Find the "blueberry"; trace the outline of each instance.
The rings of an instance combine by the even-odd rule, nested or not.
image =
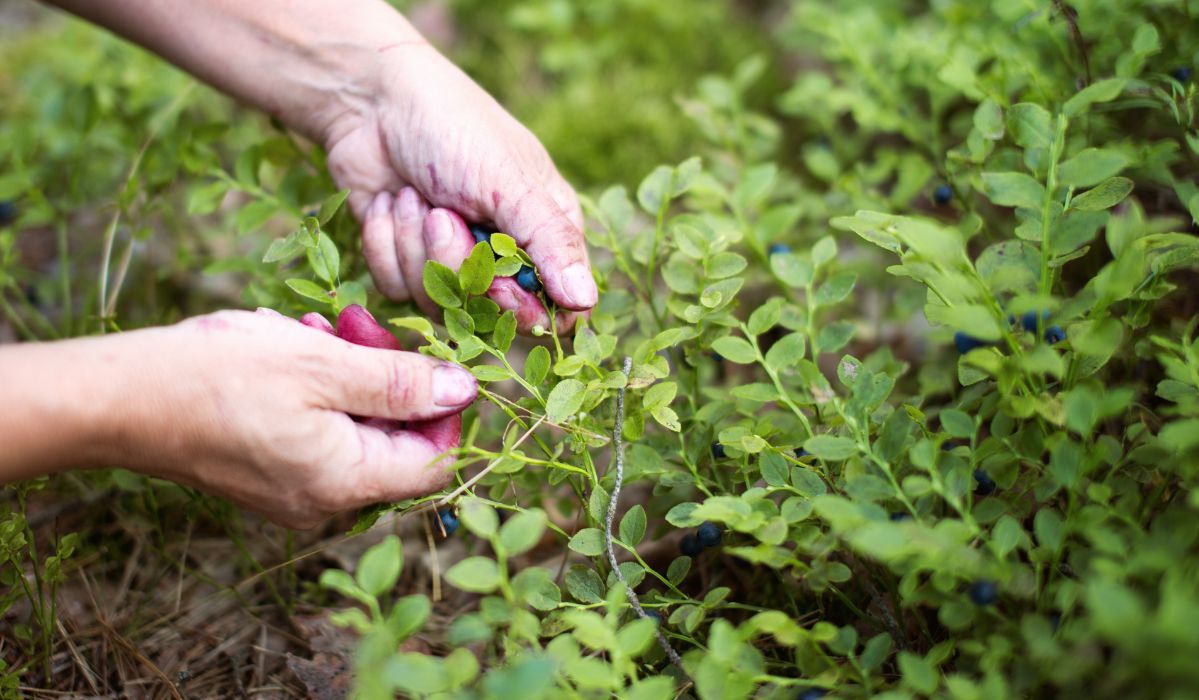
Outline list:
[[[793,252],[788,245],[780,243],[774,243],[768,247],[768,255],[772,256],[776,254]]]
[[[490,243],[490,240],[492,233],[480,226],[476,225],[471,225],[469,228],[471,234],[476,244],[478,243],[485,242]]]
[[[534,269],[527,265],[523,265],[516,274],[515,278],[519,286],[526,291],[532,293],[537,293],[541,291],[542,285]]]
[[[965,333],[959,331],[954,334],[954,341],[957,351],[961,354],[965,354],[975,349],[983,347],[987,347],[990,343],[973,337]]]
[[[699,545],[704,548],[711,548],[719,545],[722,538],[722,531],[718,526],[711,522],[704,522],[696,529],[696,539]]]
[[[794,456],[798,459],[802,460],[803,459],[812,456],[806,449],[800,448],[794,449]]]
[[[1038,323],[1037,311],[1028,311],[1023,314],[1021,318],[1021,324],[1024,330],[1030,332],[1036,332]],[[1043,311],[1041,315],[1041,319],[1046,319],[1050,316],[1048,311]]]
[[[726,455],[724,446],[718,442],[713,442],[711,447],[711,451],[712,455],[715,459],[724,459]]]
[[[307,218],[318,218],[319,214],[319,211],[315,209],[305,212],[304,216]]]
[[[986,471],[980,468],[974,470],[973,475],[976,482],[975,494],[981,496],[987,496],[993,494],[997,488],[996,484]]]
[[[693,534],[687,534],[681,539],[679,547],[682,554],[693,558],[698,556],[703,547],[699,544],[697,537]]]
[[[818,700],[824,697],[828,694],[828,690],[821,688],[809,688],[801,692],[796,696],[796,700]]]
[[[953,190],[948,184],[941,184],[933,191],[933,200],[935,204],[940,205],[948,204],[953,199]]]
[[[663,624],[663,619],[662,615],[658,612],[654,610],[646,610],[646,616],[654,621],[659,626]]]
[[[459,520],[450,509],[443,509],[438,511],[438,516],[446,536],[453,535],[460,525]]]
[[[1057,612],[1053,612],[1048,616],[1048,620],[1051,626],[1052,631],[1055,633],[1059,630],[1062,619],[1061,613]]]
[[[1052,345],[1067,339],[1064,331],[1060,326],[1055,324],[1047,329],[1044,334],[1044,338],[1046,342]]]
[[[968,595],[971,601],[980,606],[986,606],[996,602],[998,595],[998,587],[995,582],[988,580],[981,580],[971,584],[968,590]]]
[[[889,514],[889,519],[895,522],[899,522],[911,519],[911,515],[905,512],[897,511]]]
[[[11,201],[0,201],[0,227],[6,226],[16,221],[19,215],[19,209],[16,203]]]
[[[712,360],[717,363],[723,363],[725,359],[722,355],[717,352],[713,351],[710,354]]]
[[[1171,72],[1172,77],[1181,83],[1186,83],[1192,78],[1192,69],[1188,66],[1179,66]]]

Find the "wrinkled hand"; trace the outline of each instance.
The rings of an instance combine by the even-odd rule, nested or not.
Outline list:
[[[138,447],[119,458],[137,469],[219,494],[282,525],[296,528],[311,527],[331,514],[368,504],[417,496],[442,488],[450,478],[444,453],[459,444],[462,410],[476,398],[477,386],[473,376],[461,367],[397,349],[399,343],[360,307],[351,307],[339,319],[339,335],[326,321],[318,330],[263,309],[259,313],[227,311],[191,319],[171,327],[138,332],[136,371],[128,395],[156,396],[159,400],[126,423],[135,435],[119,442]]]
[[[438,310],[423,290],[422,275],[425,260],[433,259],[457,270],[474,244],[462,217],[473,223],[490,223],[513,238],[532,257],[550,298],[564,309],[583,311],[595,305],[597,294],[583,238],[583,219],[576,194],[558,173],[541,143],[466,75],[429,46],[408,48],[396,61],[397,69],[384,72],[382,92],[364,113],[352,113],[330,125],[326,140],[329,170],[340,187],[351,189],[349,204],[363,225],[365,255],[379,290],[395,300],[414,300],[430,314]],[[520,329],[550,325],[540,300],[507,278],[497,280],[488,294],[502,309],[515,311]],[[558,326],[569,327],[574,315],[565,313]]]

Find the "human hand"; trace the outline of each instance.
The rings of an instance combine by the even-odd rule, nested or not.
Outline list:
[[[306,316],[305,323],[324,327],[319,331],[261,308],[258,313],[226,311],[195,318],[170,327],[125,334],[131,352],[117,355],[133,369],[124,396],[154,396],[156,401],[126,407],[116,459],[132,468],[217,493],[286,527],[309,528],[334,513],[373,503],[417,496],[442,488],[451,476],[444,453],[459,444],[462,411],[477,397],[477,383],[467,370],[414,353],[355,345],[348,341],[398,349],[398,341],[360,307],[350,307],[339,320],[340,339],[330,325]]]
[[[583,238],[583,219],[576,194],[556,170],[547,152],[537,139],[473,81],[433,49],[427,46],[404,46],[405,51],[382,71],[378,96],[367,110],[354,110],[328,125],[326,140],[329,170],[340,187],[351,189],[349,204],[363,225],[364,254],[379,289],[394,300],[414,300],[430,314],[439,311],[423,290],[422,276],[425,260],[433,259],[457,271],[475,243],[462,217],[474,223],[489,222],[498,230],[511,235],[533,260],[550,299],[564,309],[581,312],[594,306],[598,297]],[[549,321],[540,298],[520,288],[512,278],[496,278],[488,294],[502,309],[514,311],[522,332],[538,325],[549,329]],[[576,314],[566,313],[557,321],[559,329],[570,328]]]

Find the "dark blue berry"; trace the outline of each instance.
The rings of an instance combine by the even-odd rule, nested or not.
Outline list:
[[[1192,78],[1192,69],[1187,66],[1181,66],[1174,69],[1171,74],[1179,83],[1186,83]]]
[[[446,536],[451,536],[458,528],[461,523],[451,510],[448,509],[438,510],[438,516]]]
[[[995,582],[987,580],[981,580],[971,584],[968,590],[968,595],[971,601],[980,606],[986,606],[996,602],[998,595],[998,587]]]
[[[780,243],[774,243],[768,247],[768,255],[772,256],[776,254],[787,253],[793,252],[788,245]]]
[[[658,612],[654,610],[646,610],[646,617],[647,617],[655,621],[655,623],[659,626],[663,624],[663,619],[662,615]]]
[[[710,354],[712,360],[717,363],[723,363],[725,359],[722,355],[714,351],[713,350]]]
[[[950,202],[953,197],[953,190],[948,184],[941,184],[933,191],[933,200],[936,205],[944,205]]]
[[[534,269],[527,265],[523,265],[516,274],[515,278],[519,286],[526,291],[532,293],[537,293],[541,291],[542,285]]]
[[[681,539],[679,547],[682,554],[693,558],[699,555],[703,548],[699,543],[697,537],[693,534],[687,534]]]
[[[897,511],[889,514],[890,521],[899,522],[911,519],[911,515],[905,512]]]
[[[1064,331],[1060,326],[1055,324],[1047,329],[1044,334],[1044,338],[1046,342],[1052,345],[1067,339]]]
[[[809,688],[801,692],[796,696],[796,700],[819,700],[828,694],[828,690],[821,688]]]
[[[1038,316],[1036,311],[1028,311],[1023,314],[1021,318],[1021,324],[1024,330],[1030,332],[1034,332],[1037,330],[1038,320]],[[1046,319],[1050,316],[1048,311],[1043,311],[1041,315],[1041,319]]]
[[[1061,613],[1057,612],[1053,612],[1048,616],[1048,620],[1051,626],[1052,631],[1055,633],[1059,630],[1062,619]]]
[[[965,333],[959,331],[954,334],[954,341],[957,351],[961,354],[965,354],[977,348],[987,347],[990,343],[973,337]]]
[[[973,475],[976,482],[975,494],[981,496],[987,496],[993,494],[997,488],[996,484],[986,471],[980,468],[974,470]]]
[[[704,522],[696,529],[696,539],[699,545],[704,548],[711,548],[719,545],[722,538],[722,531],[718,526],[711,522]]]
[[[304,215],[307,218],[318,218],[319,214],[318,210],[313,209],[306,212]]]
[[[471,225],[469,228],[471,234],[476,244],[483,242],[490,243],[490,240],[492,233],[488,231],[484,228],[477,225]]]
[[[711,447],[711,451],[712,455],[715,459],[721,459],[725,458],[725,448],[721,443],[717,442],[713,442]]]
[[[0,201],[0,227],[8,225],[16,221],[19,215],[19,209],[16,203],[11,201]]]
[[[805,449],[801,448],[794,449],[794,455],[796,458],[801,460],[812,455]]]

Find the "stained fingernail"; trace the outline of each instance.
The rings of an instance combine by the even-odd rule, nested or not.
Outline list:
[[[582,263],[574,263],[564,270],[561,276],[563,291],[572,308],[581,309],[591,308],[596,304],[598,296],[598,290],[587,266]]]
[[[474,400],[477,395],[477,382],[470,372],[458,366],[450,364],[442,364],[434,369],[432,376],[432,392],[434,403],[440,407],[456,407],[464,405]]]
[[[445,211],[435,211],[430,214],[428,221],[428,244],[430,248],[438,249],[447,247],[453,241],[454,229],[451,219]]]
[[[420,215],[419,198],[414,188],[406,187],[399,192],[397,196],[396,207],[397,214],[401,219],[408,220],[415,218]]]
[[[375,217],[386,215],[392,207],[393,197],[389,192],[380,192],[374,198],[371,204],[368,212],[368,216]]]

